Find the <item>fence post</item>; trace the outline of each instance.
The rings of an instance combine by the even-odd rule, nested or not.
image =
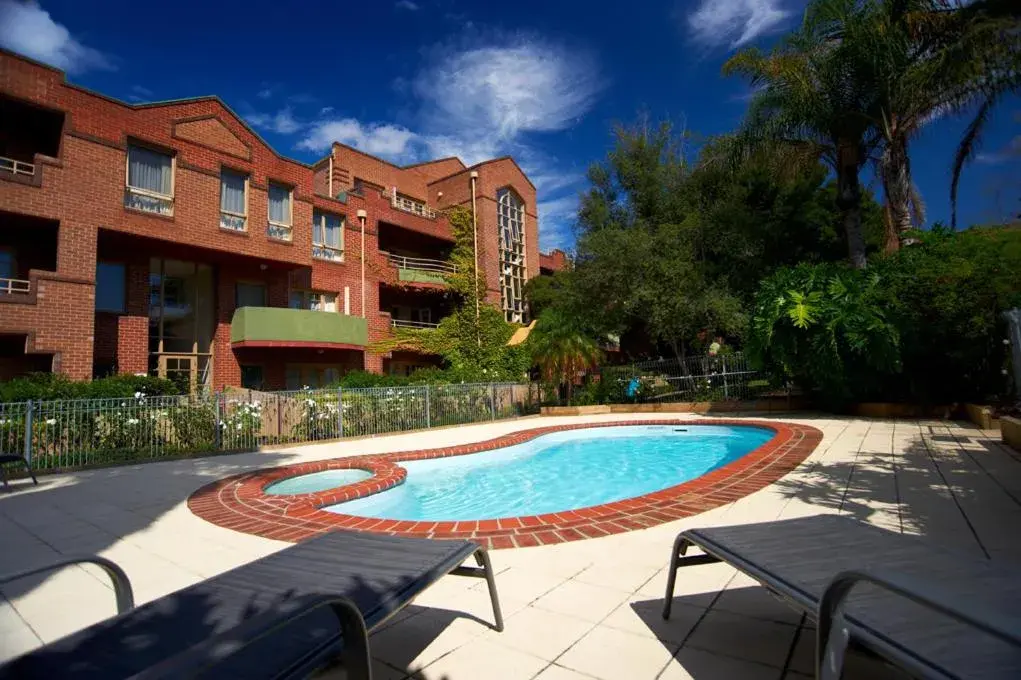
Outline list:
[[[223,430],[223,417],[221,403],[221,393],[217,391],[213,393],[214,407],[214,420],[215,432],[214,443],[217,450],[222,449],[223,439],[222,440]]]
[[[337,391],[337,419],[338,437],[343,439],[343,392],[342,388],[338,386]]]
[[[492,420],[496,421],[496,413],[495,390],[495,384],[490,383],[490,400],[491,412]]]
[[[729,391],[727,379],[727,357],[724,355],[721,362],[722,368],[722,373],[724,390],[724,394],[725,400],[729,400]]]
[[[26,404],[25,425],[24,450],[24,457],[29,464],[31,464],[32,454],[32,449],[33,429],[32,425],[33,417],[33,404],[32,400],[28,400]]]
[[[431,415],[430,392],[430,385],[426,384],[425,387],[425,412],[426,428],[431,428]]]

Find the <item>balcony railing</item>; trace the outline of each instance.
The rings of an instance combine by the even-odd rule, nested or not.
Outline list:
[[[31,283],[27,280],[0,278],[0,295],[20,295],[29,294],[31,290]]]
[[[243,232],[247,231],[247,220],[245,216],[234,213],[225,212],[221,211],[220,220],[220,227],[228,231]]]
[[[410,269],[440,273],[453,273],[457,270],[454,265],[447,261],[436,259],[408,257],[387,253],[388,261],[400,269]]]
[[[16,175],[34,176],[35,172],[35,164],[29,163],[5,157],[0,156],[0,170],[9,172]]]
[[[293,229],[291,225],[269,222],[267,232],[269,237],[277,240],[288,241],[292,241],[293,237]]]
[[[391,324],[393,328],[403,327],[408,328],[431,329],[438,328],[438,323],[427,322],[397,319],[392,319]]]
[[[312,247],[312,254],[313,258],[318,259],[336,262],[343,262],[343,250],[320,244],[316,244],[314,243]]]
[[[423,203],[400,195],[394,190],[391,195],[391,203],[394,208],[428,218],[435,219],[436,215],[436,211],[429,208]]]
[[[167,216],[173,216],[174,201],[172,197],[142,189],[128,186],[125,190],[124,206],[129,208],[146,212]]]

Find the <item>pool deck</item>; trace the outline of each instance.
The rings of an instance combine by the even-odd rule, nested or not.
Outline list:
[[[534,547],[497,550],[492,556],[507,623],[504,633],[495,633],[477,620],[491,620],[484,584],[466,579],[443,579],[370,639],[378,678],[549,680],[628,679],[807,678],[811,671],[812,631],[797,615],[746,578],[721,563],[691,567],[680,573],[672,621],[659,619],[671,541],[678,531],[689,527],[764,521],[825,513],[847,514],[891,530],[924,535],[934,542],[1010,564],[1021,564],[1021,457],[999,443],[998,436],[957,422],[849,419],[808,414],[768,420],[817,427],[823,439],[803,463],[768,486],[700,514],[642,529],[602,537]],[[628,415],[524,419],[265,452],[147,464],[42,477],[37,488],[16,481],[12,493],[0,493],[0,573],[15,571],[68,554],[98,553],[119,563],[131,578],[138,602],[145,602],[290,545],[285,542],[225,529],[193,515],[186,501],[195,491],[218,479],[264,467],[298,464],[327,459],[475,443],[533,428],[588,422],[663,420],[663,416]],[[74,567],[45,578],[27,579],[4,586],[0,607],[0,658],[7,658],[114,614],[114,596],[102,573],[90,567]],[[892,675],[865,657],[852,656],[847,677],[873,678]]]

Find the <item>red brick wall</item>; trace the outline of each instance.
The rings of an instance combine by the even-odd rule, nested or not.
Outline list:
[[[313,289],[336,293],[341,306],[345,287],[350,290],[350,313],[368,318],[371,342],[389,335],[389,316],[378,313],[379,282],[392,279],[392,271],[378,249],[377,226],[381,221],[450,241],[450,226],[443,217],[428,219],[393,209],[388,200],[369,190],[364,197],[350,195],[345,203],[321,195],[328,192],[328,162],[310,166],[278,156],[216,99],[210,98],[133,107],[66,83],[63,73],[0,51],[0,92],[66,113],[59,159],[40,159],[38,187],[0,179],[0,205],[7,211],[59,220],[56,273],[32,275],[38,295],[34,304],[0,304],[0,329],[32,333],[32,351],[55,353],[54,368],[77,378],[88,378],[92,372],[94,336],[97,358],[115,357],[121,372],[142,372],[148,368],[148,258],[177,248],[180,259],[213,264],[217,272],[214,384],[238,384],[241,372],[229,342],[235,285],[239,270],[267,264],[269,288],[269,304],[287,305],[289,271],[305,271]],[[443,205],[468,202],[469,176],[458,160],[449,158],[403,169],[344,146],[334,145],[334,178],[359,177],[437,206],[437,192],[444,192]],[[512,161],[500,159],[478,165],[480,256],[490,290],[488,298],[499,303],[495,191],[502,186],[513,186],[527,203],[528,275],[539,273],[534,189]],[[131,138],[171,150],[176,158],[174,215],[169,219],[124,208],[126,148]],[[129,262],[128,309],[123,315],[94,314],[94,286],[99,230],[132,236],[134,259]],[[248,233],[239,234],[219,229],[219,173],[224,166],[249,174]],[[311,260],[313,207],[346,217],[344,263]],[[293,243],[281,243],[267,238],[267,186],[271,180],[293,186]],[[356,212],[366,209],[366,310],[361,310],[361,234]],[[381,358],[367,351],[364,363],[371,370],[382,370]]]
[[[554,249],[547,253],[539,253],[540,268],[555,271],[565,271],[568,267],[568,261],[566,253],[559,249]]]

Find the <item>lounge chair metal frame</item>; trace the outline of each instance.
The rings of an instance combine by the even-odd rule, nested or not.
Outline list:
[[[16,454],[0,454],[0,476],[5,490],[10,490],[6,468],[6,464],[18,463],[22,464],[35,485],[39,485],[34,472],[27,458]]]
[[[368,636],[412,602],[415,596],[446,575],[486,579],[494,618],[493,629],[502,632],[504,623],[491,562],[487,550],[467,541],[443,541],[451,544],[460,543],[460,549],[454,551],[422,581],[414,594],[397,602],[390,601],[383,616],[368,626],[362,612],[352,599],[342,594],[301,595],[286,614],[271,610],[257,614],[228,629],[161,659],[132,676],[140,680],[150,680],[200,676],[207,674],[216,678],[216,667],[239,652],[294,623],[315,610],[326,607],[331,609],[340,626],[338,634],[312,645],[300,658],[293,661],[284,669],[275,669],[274,678],[304,677],[322,666],[338,662],[345,668],[350,680],[368,680],[372,677]],[[12,574],[0,576],[0,584],[78,564],[91,563],[103,569],[111,578],[117,603],[118,617],[129,616],[134,608],[134,598],[129,578],[123,570],[111,560],[98,556],[73,556]],[[464,561],[472,556],[479,566],[465,566]],[[5,676],[4,665],[0,665],[0,676]],[[377,540],[388,540],[386,536],[377,536]],[[175,597],[176,592],[160,599]],[[300,544],[280,552],[299,548]],[[335,536],[351,532],[334,532]],[[107,622],[99,622],[92,627],[100,626]]]
[[[835,574],[819,599],[783,580],[694,529],[681,532],[675,540],[672,548],[662,617],[669,620],[678,569],[683,567],[722,562],[729,564],[757,581],[779,598],[817,623],[817,634],[815,659],[816,677],[822,680],[840,680],[848,644],[852,637],[868,649],[918,677],[931,678],[955,678],[876,630],[847,617],[844,610],[845,600],[855,585],[868,583],[888,591],[896,597],[903,597],[967,624],[1008,643],[1021,647],[1021,635],[1017,623],[1003,620],[992,612],[982,611],[959,599],[954,600],[914,578],[910,584],[897,574],[862,570],[845,570]],[[699,548],[703,554],[687,555],[688,547]]]

